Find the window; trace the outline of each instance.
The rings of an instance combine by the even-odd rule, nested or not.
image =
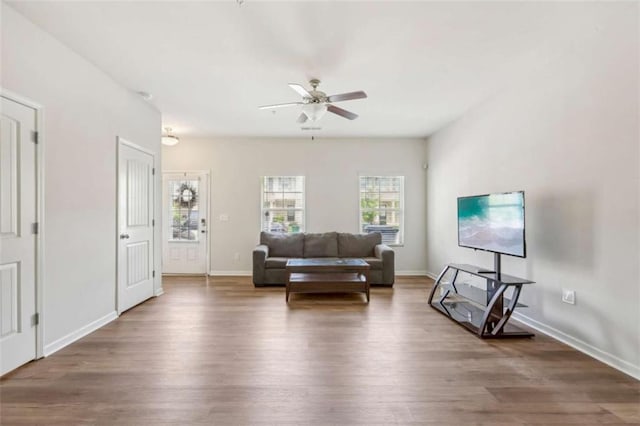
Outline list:
[[[200,214],[199,201],[199,180],[181,179],[172,179],[168,181],[170,219],[170,225],[171,230],[169,236],[169,241],[188,241],[197,242],[199,237],[198,230],[198,223]]]
[[[398,245],[403,244],[404,200],[404,176],[359,176],[360,198],[360,231],[366,233],[381,232],[383,244]]]
[[[305,224],[305,201],[304,176],[267,176],[262,178],[262,191],[261,230],[269,232],[292,233],[300,232],[304,232]]]

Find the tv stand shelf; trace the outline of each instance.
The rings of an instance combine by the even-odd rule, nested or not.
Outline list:
[[[527,307],[517,302],[523,285],[533,283],[533,281],[500,273],[500,262],[498,257],[495,271],[488,271],[484,268],[472,265],[462,264],[450,264],[445,267],[438,277],[430,293],[428,301],[430,306],[481,338],[496,338],[533,337],[532,333],[507,323],[516,307]],[[456,282],[459,272],[464,272],[486,280],[486,290],[464,283]],[[513,287],[513,293],[511,298],[504,297],[504,293],[509,287]],[[442,293],[436,301],[434,297],[439,288]],[[454,276],[448,280],[444,280],[448,273]]]

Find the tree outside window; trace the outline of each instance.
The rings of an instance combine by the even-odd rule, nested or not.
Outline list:
[[[383,243],[393,245],[403,245],[404,199],[404,176],[360,176],[360,232],[369,233],[378,232],[382,234]]]
[[[262,210],[261,229],[268,232],[287,233],[291,233],[304,232],[305,216],[305,193],[304,176],[266,176],[262,178],[262,198],[261,202]]]

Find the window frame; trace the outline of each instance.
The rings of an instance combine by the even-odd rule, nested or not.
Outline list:
[[[285,215],[288,223],[289,211],[294,211],[294,218],[295,216],[295,212],[302,211],[302,220],[299,224],[299,230],[295,232],[284,231],[283,234],[289,234],[302,233],[306,232],[307,211],[306,192],[306,176],[302,175],[266,175],[260,177],[260,230],[264,232],[271,232],[271,231],[264,229],[265,220],[264,219],[266,212],[281,211],[286,211]],[[270,178],[274,178],[285,179],[290,178],[301,179],[302,189],[302,208],[290,208],[286,207],[278,208],[265,208],[265,193],[284,193],[287,191],[265,191],[266,180]]]
[[[359,173],[357,182],[358,186],[358,233],[362,233],[365,223],[362,217],[364,211],[373,211],[380,212],[381,210],[388,211],[395,211],[399,217],[398,243],[386,244],[392,247],[403,247],[405,243],[405,198],[406,178],[404,175],[395,173],[384,174],[374,173]],[[396,209],[381,208],[380,206],[374,209],[363,209],[362,204],[362,194],[366,193],[361,191],[362,179],[365,178],[400,178],[400,182],[399,199],[400,207]],[[378,189],[378,195],[380,192],[379,187]]]

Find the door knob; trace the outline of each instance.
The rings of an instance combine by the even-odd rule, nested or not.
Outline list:
[[[120,239],[128,239],[131,237],[127,234],[120,234]]]

